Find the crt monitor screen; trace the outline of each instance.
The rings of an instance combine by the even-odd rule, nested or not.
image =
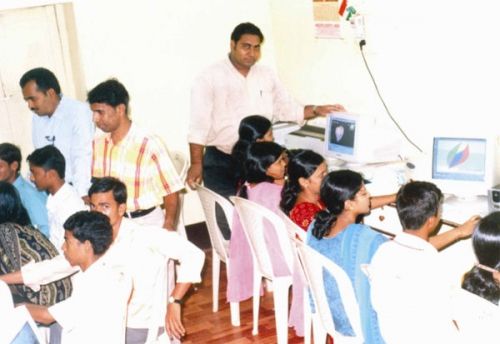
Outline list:
[[[355,119],[346,118],[342,117],[331,116],[328,125],[329,134],[328,151],[348,155],[355,155],[355,143],[356,127],[356,123]]]
[[[435,137],[433,146],[432,179],[439,179],[465,181],[485,181],[486,175],[487,143],[487,139],[467,138],[457,138]]]

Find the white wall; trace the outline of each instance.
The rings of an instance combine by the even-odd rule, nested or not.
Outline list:
[[[499,53],[496,45],[500,24],[496,18],[492,0],[482,0],[472,3],[463,1],[443,0],[431,4],[414,1],[380,0],[376,1],[359,1],[358,11],[365,14],[366,38],[365,54],[384,98],[393,114],[412,139],[428,153],[433,135],[479,135],[488,132],[500,133],[494,125],[498,110]],[[313,33],[312,0],[272,0],[271,12],[277,64],[280,75],[297,96],[305,101],[341,102],[352,112],[367,113],[383,119],[387,118],[364,66],[357,42],[353,39],[337,40],[315,39]]]
[[[237,24],[243,21],[252,21],[262,29],[265,34],[269,33],[263,48],[263,63],[274,65],[273,40],[271,36],[271,25],[268,2],[264,0],[233,0],[229,1],[219,0],[204,1],[200,0],[167,1],[73,0],[79,48],[86,84],[89,89],[110,77],[116,77],[125,84],[131,96],[132,119],[159,134],[170,148],[188,152],[187,135],[190,89],[193,79],[202,69],[224,57],[229,51],[230,33]],[[204,221],[196,195],[190,192],[186,200],[186,223]]]

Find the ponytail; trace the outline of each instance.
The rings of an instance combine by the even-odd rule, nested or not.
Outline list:
[[[312,231],[313,236],[318,239],[320,239],[329,234],[338,217],[344,210],[345,201],[353,199],[358,191],[360,190],[363,181],[361,175],[356,172],[348,170],[339,170],[331,172],[323,179],[320,190],[320,194],[321,200],[325,203],[326,209],[317,213]]]
[[[238,195],[239,197],[243,198],[248,199],[248,187],[247,183],[243,183],[245,184],[242,184],[239,190]]]
[[[327,210],[323,210],[318,212],[315,217],[315,221],[312,230],[312,234],[315,238],[319,240],[328,235],[330,232],[332,226],[336,221],[338,216],[332,213]]]
[[[295,205],[299,194],[301,192],[301,188],[299,184],[295,181],[290,181],[292,180],[287,179],[282,190],[281,197],[280,207],[284,213],[288,215]]]
[[[500,296],[500,286],[497,281],[493,277],[493,273],[480,268],[476,266],[469,271],[465,275],[462,284],[462,288],[487,300],[497,305],[499,304]]]

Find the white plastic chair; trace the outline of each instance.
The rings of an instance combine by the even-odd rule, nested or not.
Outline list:
[[[283,220],[290,237],[293,238],[298,237],[302,242],[306,242],[307,233],[295,223],[290,219],[291,218],[281,211],[279,213],[280,216]]]
[[[294,256],[294,270],[299,274],[299,278],[303,281],[304,286],[303,295],[303,306],[304,328],[304,344],[311,344],[311,311],[309,302],[307,282],[306,278],[303,272],[302,266],[301,266],[296,246],[295,245],[295,241],[297,238],[303,242],[307,241],[306,240],[306,232],[295,223],[284,213],[280,211],[278,214],[282,219],[286,227],[290,241],[291,241],[291,246]]]
[[[253,335],[258,334],[258,321],[260,301],[260,294],[262,278],[272,281],[273,285],[273,292],[277,337],[278,344],[287,343],[288,331],[288,299],[289,289],[292,283],[292,275],[280,276],[276,276],[273,271],[271,260],[268,252],[264,232],[265,229],[263,221],[266,220],[271,224],[270,228],[274,230],[286,264],[289,271],[293,272],[293,254],[290,241],[283,221],[279,216],[270,210],[254,202],[238,197],[231,197],[240,218],[241,223],[249,243],[253,257],[254,275],[253,298]]]
[[[334,339],[337,344],[344,343],[353,344],[357,343],[361,344],[364,342],[359,311],[359,306],[356,299],[352,284],[348,276],[342,268],[329,259],[300,241],[295,240],[300,259],[312,296],[317,311],[313,317],[314,321],[314,339],[315,343],[324,343],[326,338],[326,333],[330,334]],[[354,336],[345,336],[336,331],[335,326],[329,306],[324,287],[324,269],[335,279],[346,314],[354,332]]]
[[[216,207],[217,203],[222,209],[229,224],[232,224],[234,207],[227,199],[203,186],[198,185],[196,190],[198,194],[205,216],[212,248],[212,284],[213,312],[218,312],[218,306],[220,271],[220,261],[226,262],[226,269],[228,275],[229,273],[230,258],[229,255],[229,242],[223,237],[216,218]],[[230,302],[231,324],[234,326],[240,326],[239,302]]]
[[[184,181],[186,177],[188,168],[189,167],[188,160],[184,154],[184,153],[174,150],[170,150],[169,154],[178,175]],[[178,216],[177,218],[176,231],[187,239],[187,237],[184,220],[183,211],[184,195],[187,191],[183,190],[179,192]]]

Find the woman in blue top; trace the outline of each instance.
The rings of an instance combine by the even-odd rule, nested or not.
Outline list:
[[[370,193],[366,190],[361,174],[348,170],[340,170],[329,173],[322,182],[320,196],[326,207],[316,215],[315,220],[308,232],[308,245],[327,257],[343,268],[351,279],[360,309],[361,323],[365,343],[384,343],[379,327],[376,313],[373,308],[370,299],[370,287],[368,279],[360,268],[360,264],[369,264],[377,248],[388,239],[367,226],[359,223],[361,217],[370,212]],[[329,275],[325,275],[325,290],[337,331],[345,335],[354,335],[353,329],[346,316],[335,280]]]
[[[370,208],[384,205],[395,201],[395,195],[379,196],[372,204],[370,194],[366,189],[362,177],[359,173],[348,170],[331,171],[322,182],[320,190],[320,197],[326,208],[315,215],[315,221],[311,225],[308,231],[307,244],[333,261],[345,270],[351,280],[360,309],[361,322],[364,339],[366,344],[374,344],[385,343],[380,333],[377,316],[372,306],[370,296],[370,287],[368,279],[360,269],[360,264],[369,264],[378,247],[388,239],[368,226],[360,223],[362,217],[370,212]],[[325,289],[335,323],[337,331],[345,335],[353,335],[353,330],[343,308],[335,281],[331,276],[325,275]],[[439,250],[455,242],[468,237],[472,234],[473,226],[461,226],[429,238],[430,243]]]

